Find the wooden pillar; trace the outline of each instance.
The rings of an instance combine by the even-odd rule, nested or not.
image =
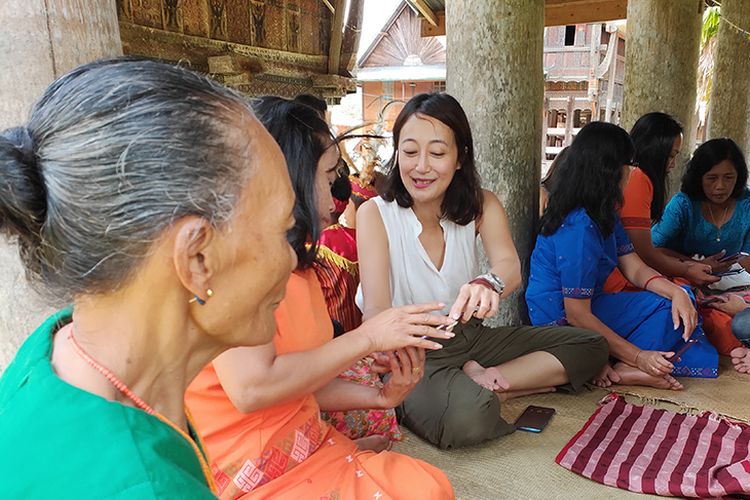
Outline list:
[[[694,117],[696,101],[696,79],[703,7],[703,0],[629,0],[627,11],[628,28],[627,33],[623,112],[620,125],[628,131],[638,118],[646,113],[657,111],[669,113],[681,123],[685,130],[682,151],[677,163],[677,169],[671,173],[669,182],[672,192],[677,191],[685,161],[693,150],[696,136]]]
[[[512,235],[522,262],[524,284],[528,276],[528,265],[534,239],[534,230],[537,220],[541,152],[540,147],[544,82],[542,58],[543,54],[544,0],[452,0],[446,3],[447,64],[447,91],[457,98],[467,112],[474,136],[476,156],[484,187],[496,193],[508,212]],[[523,294],[518,292],[513,298],[502,302],[498,322],[506,324],[519,324],[526,316]]]
[[[612,115],[613,110],[615,86],[617,71],[617,46],[619,42],[615,42],[615,53],[610,62],[608,73],[607,97],[606,102],[606,108],[604,121],[612,123],[616,123],[616,121]],[[618,31],[610,32],[610,36],[617,38],[618,36]]]
[[[122,54],[115,0],[1,0],[0,6],[0,55],[0,129],[15,125],[25,119],[33,103],[54,79],[81,64],[93,60]]]
[[[331,40],[329,48],[328,61],[328,73],[333,74],[339,74],[344,24],[344,12],[346,4],[346,0],[336,0],[333,21],[331,25]]]
[[[750,80],[747,73],[747,68],[750,63],[750,37],[740,30],[750,31],[750,0],[723,0],[721,4],[721,15],[715,56],[713,80],[708,117],[708,138],[729,137],[736,141],[746,155],[750,155]]]
[[[600,62],[600,51],[602,28],[602,24],[598,23],[589,26],[590,39],[589,62],[588,97],[590,101],[591,121],[598,120],[599,108],[599,100],[601,92],[599,77],[596,73]]]
[[[549,119],[549,99],[545,97],[543,101],[542,128],[542,133],[541,135],[542,139],[541,160],[543,163],[546,159],[546,150],[548,143],[548,137],[547,135]]]
[[[0,0],[0,110],[0,130],[25,123],[33,104],[54,79],[80,64],[101,58],[122,55],[115,0]],[[20,343],[51,311],[30,289],[26,283],[15,246],[0,238],[0,359],[0,371],[4,370]]]
[[[572,96],[568,96],[567,99],[566,110],[565,133],[563,143],[563,147],[567,147],[571,144],[573,139],[574,117],[575,110],[574,107],[574,99]]]

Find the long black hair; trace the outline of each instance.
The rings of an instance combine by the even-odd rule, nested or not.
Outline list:
[[[318,163],[328,147],[336,147],[336,143],[325,121],[317,110],[305,104],[274,96],[265,96],[253,101],[252,106],[258,118],[279,145],[284,155],[296,198],[294,209],[295,225],[288,233],[288,241],[297,254],[298,268],[303,269],[311,266],[317,254],[318,248],[317,243],[321,233],[321,226],[318,216],[317,202],[315,190]]]
[[[650,216],[653,222],[660,221],[666,202],[667,187],[666,189],[667,169],[675,139],[683,133],[683,126],[667,113],[653,112],[641,116],[633,126],[630,133],[635,149],[634,160],[651,181],[654,190]]]
[[[622,191],[620,186],[623,165],[632,162],[634,150],[631,139],[625,130],[613,124],[602,122],[591,122],[580,130],[570,147],[564,162],[560,163],[555,174],[555,181],[552,186],[549,203],[541,219],[541,234],[548,235],[555,233],[569,213],[579,207],[584,208],[589,216],[597,225],[602,234],[606,237],[612,233],[617,219],[617,211],[622,203]]]
[[[739,198],[746,189],[748,177],[748,168],[742,152],[736,143],[730,138],[718,138],[707,141],[696,149],[687,166],[681,185],[681,191],[688,195],[692,200],[707,200],[702,185],[702,177],[715,166],[723,161],[728,160],[736,170],[737,178],[731,197]]]
[[[483,197],[480,180],[475,164],[473,142],[470,126],[464,111],[456,99],[445,93],[425,93],[416,96],[409,100],[399,114],[394,124],[393,133],[394,154],[387,166],[387,174],[382,197],[388,201],[396,201],[399,206],[406,208],[413,206],[413,199],[406,189],[401,178],[397,158],[401,131],[405,123],[414,115],[428,116],[438,120],[450,128],[453,132],[458,152],[458,161],[461,168],[456,171],[443,199],[440,216],[460,225],[465,225],[481,216],[483,208]]]

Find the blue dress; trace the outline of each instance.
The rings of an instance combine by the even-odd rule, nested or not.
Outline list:
[[[668,248],[688,256],[699,254],[709,256],[724,250],[729,254],[741,251],[750,253],[750,190],[746,189],[736,201],[736,205],[733,213],[729,220],[722,226],[720,233],[720,241],[716,241],[720,231],[705,219],[702,213],[700,200],[692,200],[684,193],[678,193],[668,202],[661,220],[652,227],[652,239],[654,246]],[[716,213],[717,218],[722,214]]]
[[[649,291],[603,294],[604,282],[617,265],[618,257],[635,251],[619,219],[613,233],[605,238],[583,208],[569,212],[559,230],[550,236],[539,235],[531,259],[531,273],[525,294],[532,325],[567,325],[563,298],[591,299],[591,312],[612,330],[631,343],[644,350],[675,351],[683,345],[682,328],[674,329],[671,313],[671,301]],[[717,376],[718,353],[705,337],[701,336],[699,341],[682,355],[681,360],[675,364],[673,375],[712,378]],[[703,327],[699,324],[692,336],[700,336]]]

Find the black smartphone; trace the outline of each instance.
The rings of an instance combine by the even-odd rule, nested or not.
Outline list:
[[[744,268],[739,268],[741,269],[732,269],[722,272],[716,272],[712,273],[713,276],[722,277],[726,276],[730,276],[740,274],[744,272]]]
[[[537,433],[541,432],[546,426],[554,415],[556,410],[552,408],[529,405],[518,418],[515,423],[515,428],[519,430]]]
[[[694,337],[691,336],[687,341],[686,340],[684,345],[675,352],[673,356],[666,359],[671,362],[675,362],[679,360],[682,355],[691,347],[697,343],[703,335],[703,333],[698,334]]]
[[[718,260],[718,262],[724,262],[737,260],[742,259],[750,255],[750,254],[749,254],[745,252],[737,252],[732,254],[726,255]]]

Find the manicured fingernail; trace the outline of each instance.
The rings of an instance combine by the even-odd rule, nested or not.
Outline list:
[[[434,345],[434,349],[442,349],[443,347],[443,345],[436,343]]]
[[[446,332],[446,336],[450,338],[451,338],[455,337],[455,333],[451,332]]]
[[[458,320],[460,317],[460,313],[455,313],[451,315],[451,319],[456,320]]]

